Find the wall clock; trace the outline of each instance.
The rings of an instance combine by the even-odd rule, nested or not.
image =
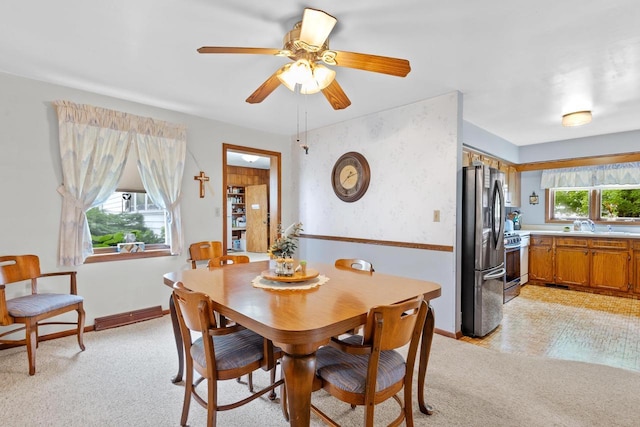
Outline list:
[[[370,180],[370,170],[369,165],[364,156],[356,152],[349,152],[342,155],[336,162],[333,168],[331,179],[333,189],[338,198],[346,202],[353,202],[359,200],[366,192],[368,188]]]

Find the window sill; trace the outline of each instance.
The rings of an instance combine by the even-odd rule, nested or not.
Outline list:
[[[147,250],[143,252],[127,253],[120,253],[111,251],[102,253],[98,252],[90,256],[85,260],[84,264],[127,260],[158,257],[172,256],[169,249],[158,249],[156,250]]]

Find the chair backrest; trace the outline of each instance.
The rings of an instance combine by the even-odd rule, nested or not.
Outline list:
[[[39,259],[36,255],[10,255],[8,256],[0,256],[0,283],[1,285],[28,280],[34,280],[41,275]]]
[[[190,262],[193,269],[197,268],[197,261],[206,261],[223,255],[222,247],[222,243],[219,241],[203,241],[191,244],[189,248],[190,259],[188,261]]]
[[[364,329],[364,335],[363,344],[372,344],[381,351],[395,349],[403,346],[410,342],[417,350],[417,343],[421,335],[428,307],[422,296],[399,303],[391,305],[374,307],[370,309]]]
[[[336,267],[343,267],[352,269],[356,270],[373,272],[375,271],[371,263],[367,261],[359,259],[338,259],[334,262]]]
[[[249,263],[251,259],[247,256],[243,255],[225,255],[217,257],[210,260],[208,264],[210,268],[222,267],[226,265],[244,263]]]
[[[178,316],[184,322],[184,326],[190,331],[194,331],[204,333],[212,328],[216,328],[217,325],[210,299],[206,294],[191,291],[185,288],[181,282],[177,282],[173,287],[173,294],[174,302]]]

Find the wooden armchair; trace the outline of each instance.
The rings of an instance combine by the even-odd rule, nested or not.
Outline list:
[[[375,271],[371,263],[367,261],[359,259],[337,259],[335,262],[335,266],[341,268],[346,268],[361,271],[366,271],[372,273]]]
[[[321,388],[340,400],[353,405],[365,405],[365,415],[364,426],[374,426],[374,406],[392,397],[399,404],[401,411],[399,415],[390,425],[398,426],[404,419],[407,426],[413,426],[412,391],[412,382],[416,355],[428,307],[422,296],[418,298],[392,305],[375,307],[370,310],[364,330],[364,336],[354,335],[341,341],[334,338],[329,345],[319,348],[316,357],[316,377],[314,383],[314,391]],[[311,410],[331,425],[337,425],[317,407],[313,405]],[[397,349],[409,343],[406,360]],[[402,401],[397,394],[404,389]]]
[[[189,250],[190,258],[186,261],[190,262],[193,269],[196,269],[198,261],[207,261],[212,259],[223,255],[222,242],[218,241],[202,241],[190,245]]]
[[[0,325],[24,324],[24,326],[0,334],[0,343],[26,345],[29,364],[29,375],[35,375],[35,353],[39,342],[38,329],[39,325],[58,324],[70,324],[77,325],[77,334],[79,347],[84,352],[83,334],[85,315],[83,307],[83,297],[77,295],[76,278],[76,271],[57,272],[42,274],[40,270],[39,258],[34,255],[12,255],[10,256],[0,256]],[[65,294],[51,293],[38,293],[38,278],[69,275],[70,281],[70,292]],[[31,294],[10,299],[6,299],[5,287],[9,284],[22,282],[31,280]],[[78,313],[78,322],[41,322],[44,320],[74,310]],[[1,339],[5,336],[24,329],[26,339],[20,340]]]
[[[245,255],[225,255],[223,256],[216,257],[208,261],[208,267],[211,268],[224,267],[222,266],[241,263],[250,263],[250,258]]]

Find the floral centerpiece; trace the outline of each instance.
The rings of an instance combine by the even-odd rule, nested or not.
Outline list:
[[[282,225],[278,223],[277,232],[277,237],[271,246],[268,251],[269,255],[273,258],[291,258],[296,250],[299,236],[301,231],[303,231],[302,227],[302,223],[294,223],[285,230],[283,230]]]

